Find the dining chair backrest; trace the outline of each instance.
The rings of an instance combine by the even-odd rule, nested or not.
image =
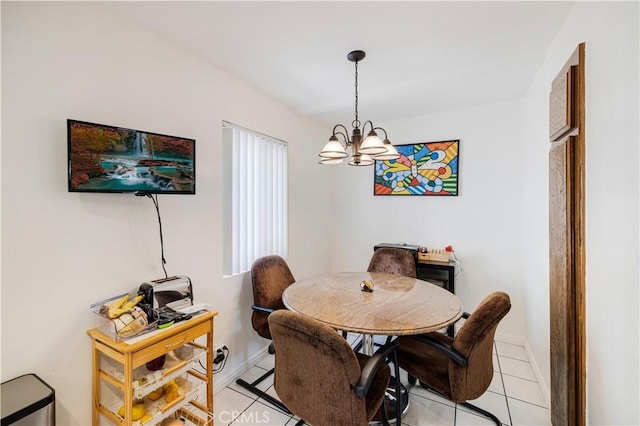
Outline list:
[[[509,295],[503,292],[494,292],[486,297],[464,323],[453,340],[452,347],[467,359],[467,367],[460,366],[452,360],[449,361],[449,379],[454,400],[470,400],[478,398],[486,391],[493,378],[493,364],[492,360],[494,336],[499,323],[509,311],[511,307]]]
[[[413,278],[417,278],[415,259],[413,255],[407,250],[396,248],[383,247],[375,250],[371,258],[367,271],[370,272],[377,272],[401,275]]]
[[[334,329],[325,324],[304,315],[285,310],[278,310],[268,317],[275,350],[275,364],[274,387],[281,401],[296,415],[307,422],[316,425],[346,426],[367,425],[380,406],[390,377],[390,372],[386,363],[374,379],[372,388],[365,397],[358,397],[354,389],[359,382],[362,371],[359,359],[346,340],[341,337]]]
[[[286,262],[282,257],[275,255],[270,255],[257,259],[253,264],[251,270],[254,304],[261,307],[275,310],[285,308],[282,299],[282,295],[285,289],[295,281],[293,276]],[[271,339],[268,322],[269,313],[255,310],[252,313],[252,325],[258,334],[264,338]]]

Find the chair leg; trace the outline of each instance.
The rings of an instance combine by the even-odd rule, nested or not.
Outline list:
[[[408,381],[411,386],[412,386],[416,385],[417,381],[417,379],[416,377],[411,375],[412,374],[408,374]]]
[[[357,344],[353,347],[354,352],[360,352],[361,349],[363,345],[363,341],[364,340],[360,339]]]
[[[297,426],[301,426],[305,424],[305,421],[301,419],[302,420],[300,420],[294,425]]]
[[[292,414],[291,412],[284,404],[265,392],[257,388],[257,385],[274,373],[274,369],[272,369],[267,372],[254,381],[250,383],[242,379],[239,379],[235,382],[242,387],[255,394],[272,404],[272,405],[288,414]]]
[[[383,399],[381,406],[382,410],[382,425],[385,426],[390,426],[388,420],[388,414],[386,406],[386,401]]]
[[[361,337],[360,340],[358,340],[356,345],[354,346],[353,347],[354,352],[359,352],[363,345],[363,341]],[[347,340],[348,338],[348,332],[344,331],[341,331],[341,333],[344,339]]]
[[[392,354],[392,360],[394,365],[395,385],[395,390],[396,394],[395,400],[396,426],[400,426],[401,424],[402,411],[401,404],[402,395],[401,394],[401,384],[399,368],[396,351],[394,350]]]
[[[481,408],[467,402],[463,403],[460,404],[464,406],[479,413],[488,418],[494,421],[494,422],[497,426],[501,426],[502,424],[498,418],[493,414]]]
[[[393,339],[393,336],[387,336],[386,340],[384,344],[376,343],[374,338],[374,346],[378,347],[382,347],[387,345],[390,344]]]

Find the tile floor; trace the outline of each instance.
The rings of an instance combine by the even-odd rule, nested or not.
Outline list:
[[[523,347],[505,343],[497,342],[494,346],[494,378],[487,392],[472,403],[495,414],[504,425],[520,426],[525,425],[550,425],[549,411]],[[229,425],[274,426],[295,425],[299,418],[284,413],[274,408],[267,402],[237,385],[235,382],[215,395],[215,426]],[[493,425],[491,421],[472,413],[469,410],[416,386],[410,389],[410,406],[402,421],[403,426],[437,425],[448,426],[479,425]],[[250,383],[273,366],[274,357],[270,354],[241,376]],[[269,394],[277,397],[271,377],[258,386]]]

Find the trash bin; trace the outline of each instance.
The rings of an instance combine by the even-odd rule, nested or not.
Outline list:
[[[1,426],[15,425],[16,426],[55,426],[55,390],[52,388],[35,374],[26,374],[2,383],[1,384],[0,394],[1,406]]]

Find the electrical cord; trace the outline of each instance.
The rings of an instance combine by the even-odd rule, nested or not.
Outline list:
[[[222,371],[226,364],[230,352],[226,345],[221,348],[221,349],[223,357],[220,367],[216,368],[212,368],[212,373],[214,374],[218,372]],[[203,370],[202,374],[206,374],[206,368],[203,364],[201,360],[197,360],[200,366]],[[217,352],[214,358],[214,364],[212,365],[215,365],[215,361],[218,357],[218,353]]]
[[[162,228],[161,217],[159,208],[158,197],[155,193],[155,197],[150,193],[142,191],[139,191],[134,194],[140,196],[145,196],[151,199],[156,209],[158,219],[159,227],[159,231],[161,250],[161,264],[166,278],[169,278],[165,267],[166,261],[164,254],[163,232]]]
[[[221,371],[225,367],[227,360],[229,356],[229,349],[225,346],[223,346],[222,350],[224,357],[221,364],[218,368],[214,368],[213,370],[213,374],[214,374]]]
[[[463,270],[462,266],[455,253],[455,251],[453,251],[451,261],[453,261],[457,266],[458,267],[455,272],[455,278],[459,277],[458,276]]]

